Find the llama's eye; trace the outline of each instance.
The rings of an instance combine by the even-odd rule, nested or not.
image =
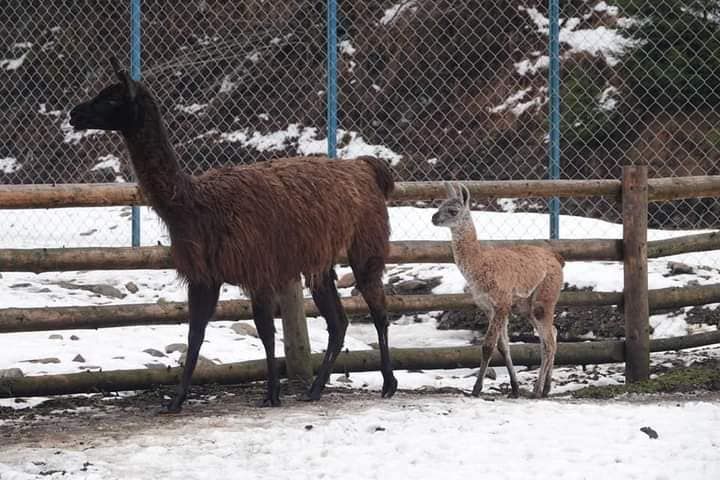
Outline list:
[[[451,208],[447,210],[450,214],[454,216],[458,214],[459,213],[459,209],[455,208]]]

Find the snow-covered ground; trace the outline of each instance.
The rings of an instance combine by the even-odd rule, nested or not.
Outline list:
[[[479,478],[506,479],[602,479],[707,480],[720,476],[720,404],[707,402],[596,402],[505,400],[487,401],[455,395],[399,395],[387,401],[360,395],[339,395],[314,404],[293,404],[277,409],[241,409],[221,414],[174,417],[141,417],[135,421],[109,426],[109,417],[98,415],[94,424],[81,432],[57,430],[3,449],[0,459],[0,479],[23,480],[43,478],[112,479],[204,479],[211,478],[274,479],[456,479]],[[646,426],[658,436],[654,439],[640,429]]]

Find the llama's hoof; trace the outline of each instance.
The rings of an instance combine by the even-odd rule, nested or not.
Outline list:
[[[176,415],[182,413],[182,404],[174,400],[170,403],[162,406],[158,413],[160,415]]]
[[[280,407],[281,405],[279,398],[277,398],[267,397],[263,399],[256,402],[256,406],[260,408]]]
[[[384,382],[383,385],[381,397],[384,398],[389,398],[393,396],[397,390],[398,383],[396,377],[391,377],[391,379]]]
[[[316,393],[311,390],[310,390],[297,395],[297,400],[307,402],[318,401],[321,397],[321,393],[319,392]]]

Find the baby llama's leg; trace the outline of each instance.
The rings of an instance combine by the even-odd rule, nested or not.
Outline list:
[[[498,345],[498,349],[503,357],[510,377],[511,392],[510,396],[516,399],[519,395],[519,387],[516,374],[510,354],[509,339],[507,320],[502,328]]]
[[[507,317],[509,312],[509,308],[502,307],[498,309],[489,305],[481,307],[484,311],[488,319],[488,328],[481,347],[481,363],[476,382],[472,392],[472,396],[478,396],[482,390],[483,386],[483,380],[494,350],[498,343],[503,326],[507,321]]]

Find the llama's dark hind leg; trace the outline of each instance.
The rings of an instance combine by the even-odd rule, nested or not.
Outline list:
[[[382,397],[387,398],[393,396],[397,389],[397,381],[394,377],[388,342],[388,317],[386,307],[386,300],[382,282],[382,274],[385,266],[383,257],[375,256],[369,258],[364,261],[360,261],[351,255],[350,261],[356,280],[357,287],[368,305],[378,336],[378,342],[381,355],[381,371],[383,379]]]
[[[187,353],[181,380],[176,395],[167,408],[166,413],[175,413],[179,412],[186,397],[191,383],[191,378],[197,363],[200,349],[204,339],[205,331],[208,322],[215,310],[219,294],[220,285],[207,286],[207,285],[191,283],[188,288],[189,328]]]
[[[314,401],[319,399],[332,371],[333,365],[342,348],[348,324],[347,317],[341,303],[334,281],[336,277],[332,268],[314,281],[311,287],[313,299],[320,313],[326,319],[328,335],[328,343],[324,358],[317,375],[309,391],[299,398],[303,400]]]
[[[275,353],[274,301],[274,295],[264,292],[253,295],[251,301],[252,301],[253,315],[256,329],[265,349],[268,376],[267,385],[267,390],[265,398],[259,402],[259,406],[264,407],[275,407],[280,406],[280,401],[279,394],[280,390],[279,381],[279,375]]]

